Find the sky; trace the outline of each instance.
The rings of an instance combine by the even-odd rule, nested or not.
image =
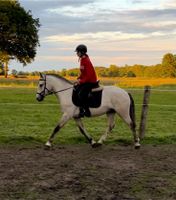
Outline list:
[[[41,25],[39,32],[40,47],[37,48],[37,54],[35,59],[32,63],[25,66],[15,61],[11,61],[10,65],[10,70],[15,69],[18,71],[34,71],[57,70],[67,69],[79,67],[78,59],[74,51],[77,45],[84,44],[88,47],[88,53],[94,66],[101,66],[108,67],[112,64],[119,66],[138,64],[149,65],[161,63],[163,55],[167,53],[171,53],[175,54],[176,38],[176,0],[89,0],[19,0],[21,6],[27,10],[31,10],[32,14],[34,18],[39,18]]]

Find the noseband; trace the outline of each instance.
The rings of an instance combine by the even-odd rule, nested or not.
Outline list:
[[[65,91],[74,87],[72,85],[71,87],[56,91],[52,91],[47,88],[46,85],[46,75],[45,78],[42,78],[38,80],[40,81],[44,81],[44,87],[43,91],[39,93],[38,92],[36,93],[43,97],[45,97],[46,93],[46,91],[49,93],[46,95],[50,95],[55,94],[60,92]]]

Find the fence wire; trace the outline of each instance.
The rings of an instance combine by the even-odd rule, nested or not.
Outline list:
[[[13,102],[15,103],[9,102],[0,102],[0,105],[9,105],[14,106],[12,105],[16,106],[20,105],[33,106],[58,106],[58,103],[43,103],[45,104],[39,103],[41,104],[37,103],[39,104],[35,103],[23,103]],[[160,107],[158,106],[165,107],[176,107],[176,105],[172,104],[150,104],[149,102],[148,106],[153,106]],[[172,89],[174,90],[170,89],[154,89],[150,88],[151,91],[160,92],[176,92],[176,90]],[[142,89],[129,88],[125,90],[128,91],[140,91],[144,92],[144,89],[140,88]],[[141,106],[145,104],[140,103],[142,104],[136,103],[135,105]]]

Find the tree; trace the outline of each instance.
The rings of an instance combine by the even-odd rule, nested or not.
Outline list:
[[[136,77],[135,73],[132,71],[128,71],[127,73],[127,77]]]
[[[130,70],[131,71],[133,71],[137,78],[138,77],[144,77],[145,67],[145,66],[137,64],[135,64],[135,66],[134,64]]]
[[[119,76],[119,68],[115,65],[110,65],[108,69],[108,75],[111,77],[115,77]]]
[[[3,75],[4,73],[4,66],[1,60],[0,61],[0,75]]]
[[[8,52],[4,52],[0,51],[0,60],[3,66],[3,72],[5,76],[5,78],[7,78],[8,70],[8,63],[11,57],[6,53]]]
[[[26,10],[22,7],[21,7],[18,1],[19,0],[8,0],[4,1],[0,0],[0,54],[1,52],[0,60],[4,63],[6,74],[7,75],[8,68],[8,64],[10,59],[15,59],[24,65],[33,61],[36,55],[36,50],[39,45],[38,31],[40,26],[39,21],[39,19],[33,19],[33,18],[30,11],[24,11]]]
[[[162,60],[163,72],[165,77],[176,77],[176,55],[170,54],[172,53],[168,53],[164,55]]]
[[[14,69],[13,69],[11,73],[14,77],[17,77],[18,71]]]
[[[75,68],[67,70],[66,75],[74,77],[77,77],[79,74],[79,69],[78,68]]]
[[[95,70],[98,76],[103,77],[107,77],[108,75],[108,68],[104,67],[95,67]]]
[[[62,69],[60,74],[62,75],[60,76],[66,76],[67,75],[67,71],[64,67],[64,69]]]

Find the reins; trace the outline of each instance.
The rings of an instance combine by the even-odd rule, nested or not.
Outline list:
[[[65,91],[74,87],[72,86],[68,88],[67,88],[57,91],[53,92],[55,91],[51,92],[51,94],[54,94]]]

